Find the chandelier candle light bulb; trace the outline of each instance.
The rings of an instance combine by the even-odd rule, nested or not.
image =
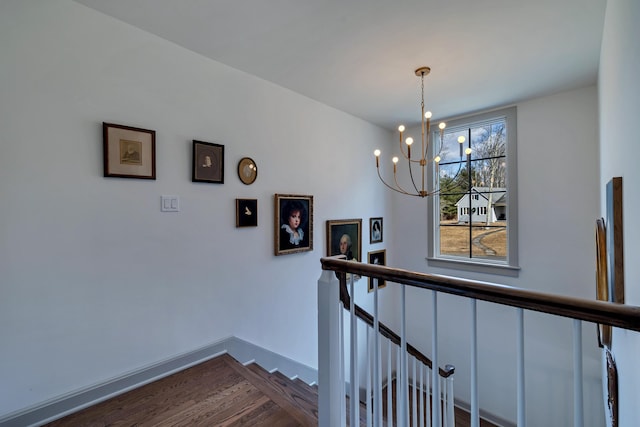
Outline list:
[[[430,67],[421,67],[415,70],[415,75],[421,78],[421,148],[420,157],[417,159],[411,159],[411,146],[415,140],[411,137],[407,137],[404,141],[407,146],[406,154],[402,144],[405,128],[404,124],[398,127],[400,149],[408,164],[410,178],[413,190],[407,191],[399,185],[397,177],[397,169],[398,157],[393,157],[393,174],[395,186],[388,184],[381,176],[379,162],[380,150],[375,150],[376,164],[378,175],[383,184],[394,191],[407,195],[415,196],[423,198],[430,195],[438,194],[441,190],[437,188],[439,169],[439,163],[442,159],[440,155],[440,151],[443,147],[445,123],[443,122],[439,123],[440,144],[438,153],[433,159],[434,165],[432,178],[431,189],[429,190],[426,174],[426,169],[428,165],[429,146],[431,137],[431,130],[430,123],[432,116],[432,111],[425,111],[424,96],[424,77],[430,73]],[[419,163],[421,170],[421,184],[419,189],[414,178],[412,168],[412,163]],[[458,141],[460,144],[460,156],[462,157],[463,144],[465,140],[464,136],[459,136]],[[465,151],[468,157],[471,153],[471,149],[467,148]]]

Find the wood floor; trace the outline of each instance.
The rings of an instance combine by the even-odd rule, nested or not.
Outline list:
[[[159,426],[163,427],[196,426],[266,426],[272,427],[305,426],[317,426],[317,389],[299,380],[292,380],[277,372],[270,374],[255,364],[244,366],[228,355],[223,355],[62,418],[45,426],[50,427]],[[468,414],[456,410],[456,427],[470,426]],[[366,420],[361,416],[360,426],[366,426]],[[481,422],[482,427],[494,425]],[[361,406],[361,414],[366,411]]]

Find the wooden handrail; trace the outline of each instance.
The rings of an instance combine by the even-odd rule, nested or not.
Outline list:
[[[345,309],[350,310],[350,297],[347,290],[345,274],[339,274],[340,286],[340,299]],[[378,321],[379,327],[379,332],[385,337],[397,345],[401,346],[401,337],[383,323]],[[407,352],[422,363],[433,369],[432,361],[411,344],[407,343]],[[358,305],[354,303],[355,315],[373,328],[374,324],[374,319],[372,315]],[[455,373],[455,367],[448,364],[443,368],[438,367],[439,375],[444,378],[448,378]]]
[[[413,272],[408,270],[342,260],[334,257],[321,258],[322,269],[343,273],[350,273],[436,291],[525,309],[627,329],[636,331],[640,331],[640,307],[594,300],[564,296],[485,282],[464,279],[447,276]]]

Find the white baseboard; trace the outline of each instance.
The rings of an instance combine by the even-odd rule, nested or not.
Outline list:
[[[139,387],[226,353],[229,354],[241,363],[254,362],[269,371],[278,370],[291,379],[296,377],[310,384],[317,383],[317,370],[235,337],[230,337],[201,348],[131,372],[104,382],[78,390],[4,416],[0,418],[0,427],[24,427],[39,426]]]

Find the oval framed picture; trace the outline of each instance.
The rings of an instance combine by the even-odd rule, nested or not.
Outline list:
[[[238,164],[238,177],[244,184],[249,185],[255,181],[257,177],[257,166],[255,162],[251,158],[247,157],[243,157]]]

